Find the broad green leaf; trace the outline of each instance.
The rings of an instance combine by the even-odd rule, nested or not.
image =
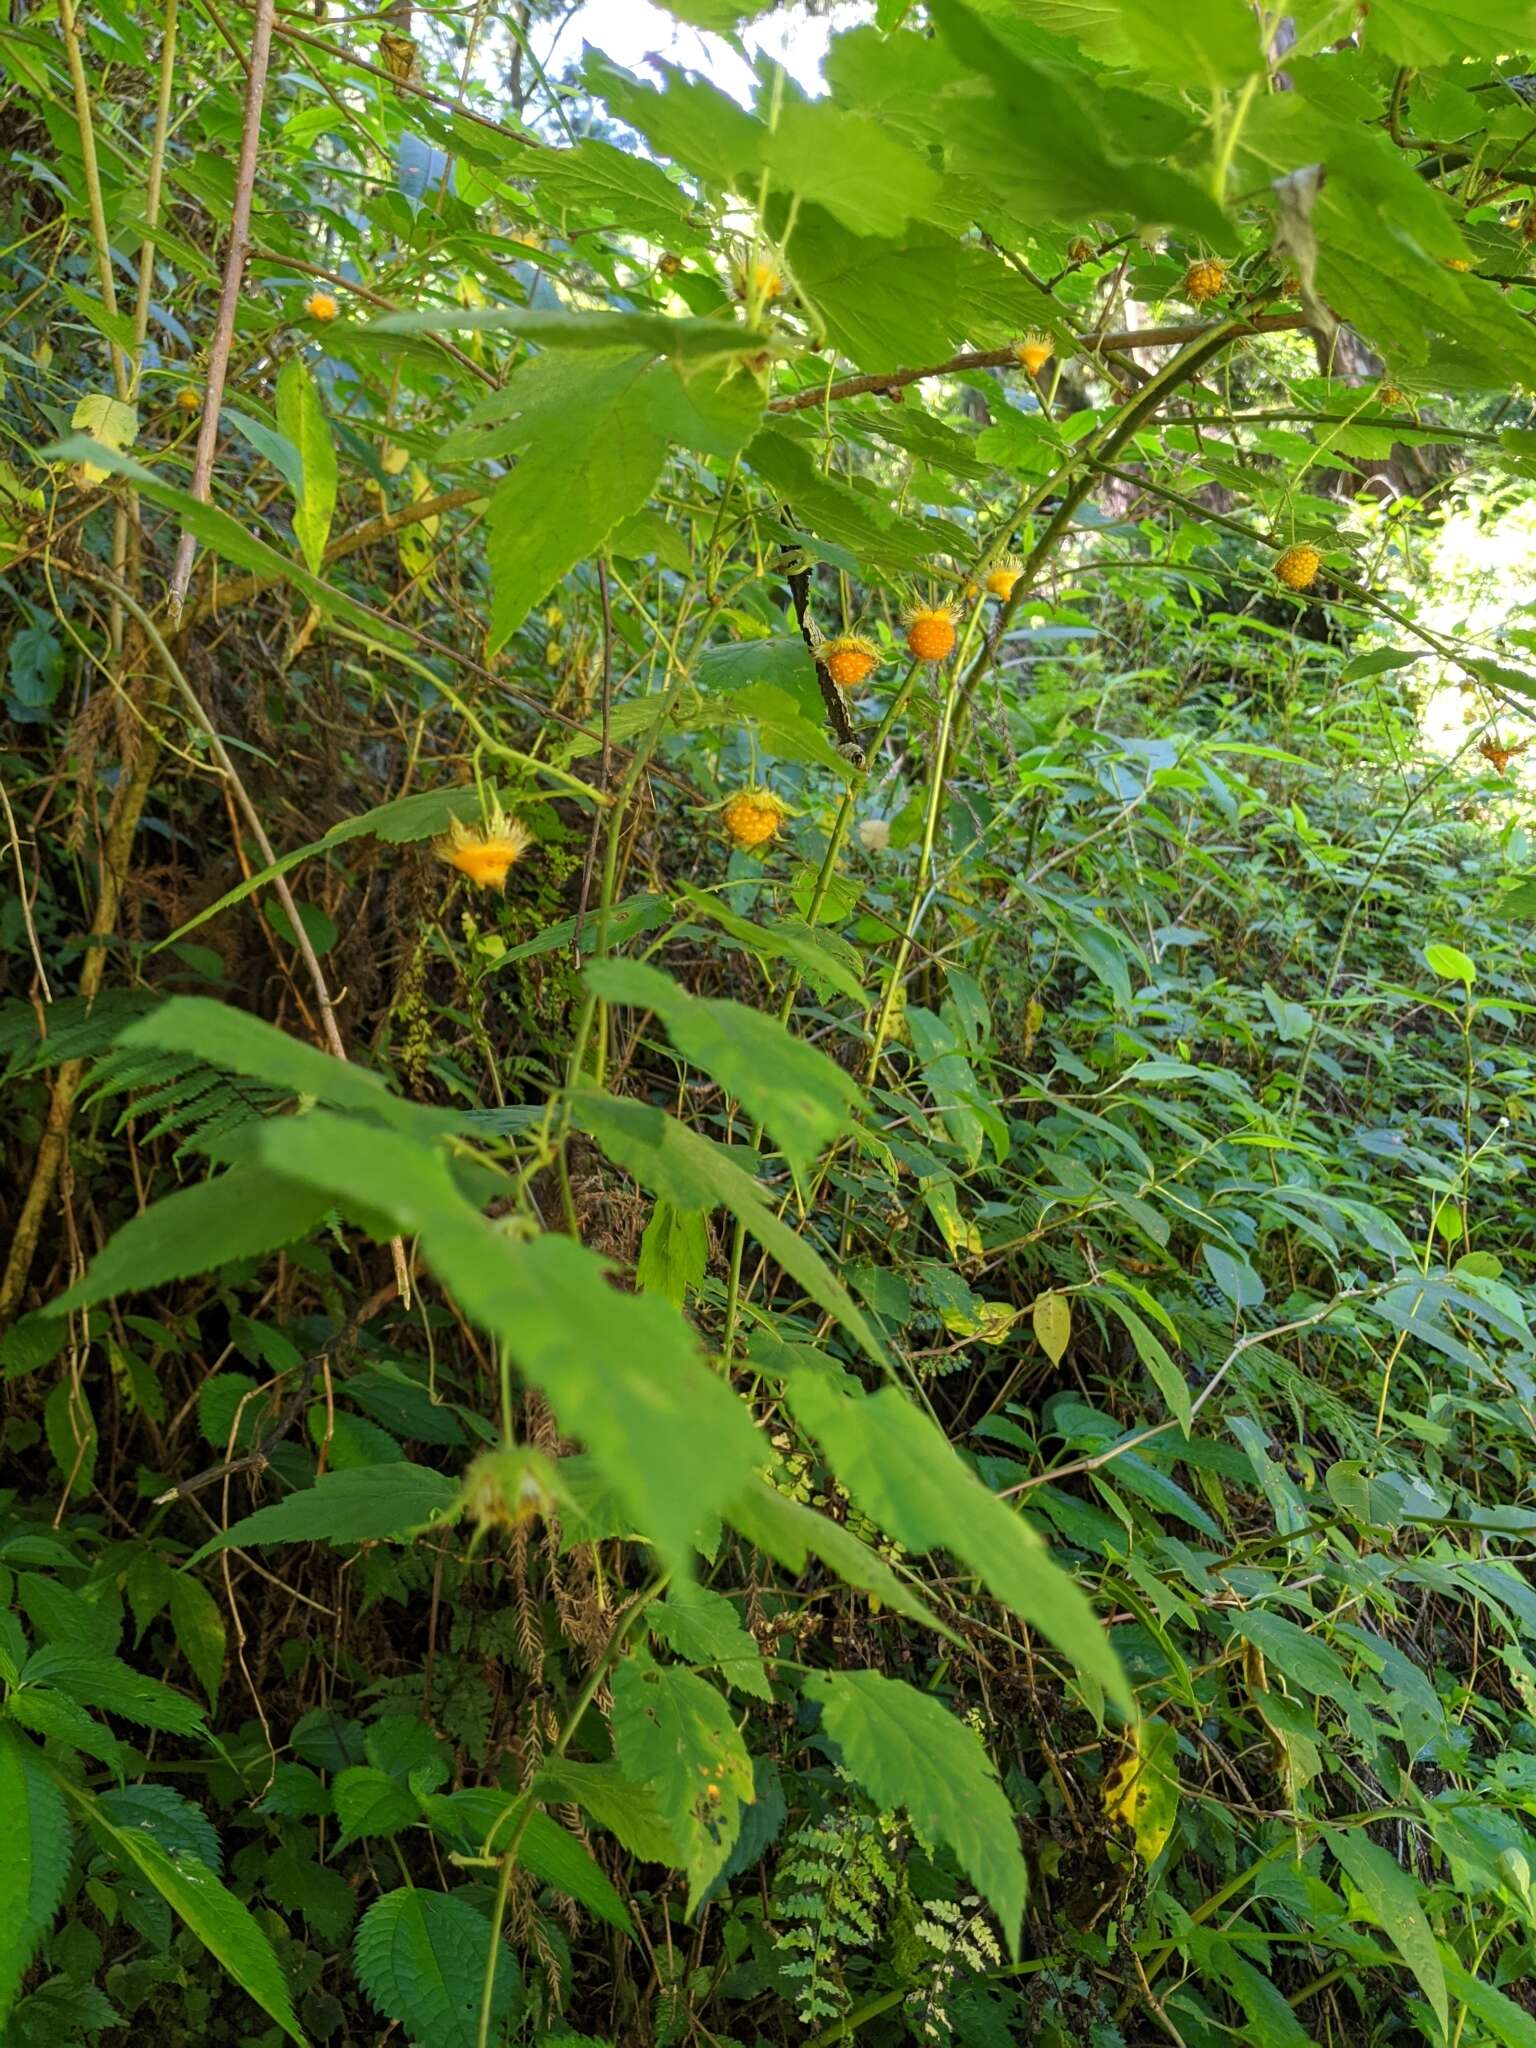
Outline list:
[[[899,235],[908,223],[930,219],[940,188],[940,176],[922,157],[907,147],[884,126],[864,116],[841,109],[828,97],[811,100],[788,100],[779,110],[776,124],[762,136],[761,159],[774,188],[822,205],[846,227],[859,235]]]
[[[436,2048],[476,2048],[482,1985],[491,1951],[491,1925],[485,1914],[459,1894],[406,1887],[387,1893],[370,1907],[356,1929],[353,1949],[357,1978],[371,2002],[413,2041]],[[519,1996],[519,1972],[510,1950],[498,1948],[492,1995],[492,2018],[504,2020]]]
[[[1251,1643],[1301,1691],[1312,1697],[1328,1698],[1347,1708],[1357,1698],[1339,1656],[1316,1636],[1281,1615],[1257,1608],[1228,1617],[1231,1630]]]
[[[334,1810],[341,1825],[341,1844],[364,1838],[391,1837],[420,1819],[417,1799],[384,1771],[367,1764],[342,1770],[333,1787]]]
[[[786,1395],[797,1420],[818,1442],[854,1501],[894,1539],[919,1556],[943,1547],[975,1573],[996,1597],[1055,1644],[1093,1687],[1100,1687],[1128,1714],[1133,1703],[1123,1672],[1086,1598],[1020,1516],[991,1493],[962,1461],[934,1423],[894,1386],[866,1396],[849,1377],[829,1370],[796,1369],[786,1377]]]
[[[609,1285],[603,1260],[563,1236],[547,1235],[523,1244],[492,1228],[453,1183],[444,1153],[384,1129],[316,1112],[305,1117],[268,1120],[261,1130],[261,1150],[280,1170],[322,1190],[336,1203],[420,1236],[426,1259],[466,1312],[503,1341],[520,1371],[546,1394],[567,1431],[584,1439],[637,1524],[680,1571],[690,1570],[691,1541],[734,1493],[758,1460],[758,1439],[744,1406],[700,1360],[695,1334],[672,1307],[656,1297],[625,1295]],[[388,1484],[394,1466],[337,1476]]]
[[[586,970],[587,985],[606,1001],[654,1011],[662,1018],[678,1051],[708,1073],[766,1129],[798,1172],[806,1170],[826,1145],[848,1128],[863,1099],[857,1084],[822,1051],[793,1036],[775,1017],[735,1001],[691,996],[669,976],[644,963],[610,958],[592,962]]]
[[[208,1698],[210,1711],[216,1707],[226,1648],[226,1629],[220,1607],[199,1581],[180,1571],[170,1578],[169,1603],[173,1630],[179,1646]]]
[[[678,1665],[661,1666],[636,1652],[621,1662],[613,1678],[613,1734],[618,1761],[626,1779],[651,1786],[666,1825],[683,1847],[690,1914],[729,1855],[740,1830],[742,1807],[755,1799],[752,1766],[726,1700],[708,1681]]]
[[[189,1567],[221,1549],[318,1540],[339,1547],[361,1542],[405,1538],[415,1530],[441,1523],[457,1505],[458,1483],[431,1469],[402,1461],[359,1466],[324,1473],[310,1486],[251,1513],[204,1543],[188,1562]]]
[[[298,452],[302,470],[302,486],[295,500],[294,531],[311,572],[319,572],[334,516],[338,482],[337,462],[330,429],[316,386],[300,356],[290,356],[278,376],[276,394],[277,421],[281,434]]]
[[[383,1077],[355,1064],[340,1060],[235,1007],[206,998],[179,995],[162,1003],[119,1033],[115,1042],[122,1047],[147,1047],[181,1053],[314,1100],[400,1120],[410,1118],[409,1108],[391,1096]]]
[[[72,1833],[63,1797],[48,1771],[41,1751],[13,1728],[0,1721],[0,1811],[5,1817],[5,1852],[0,1857],[0,2023],[9,2015],[25,1972],[59,1905],[70,1870]]]
[[[1341,1828],[1328,1831],[1329,1847],[1362,1896],[1371,1918],[1386,1934],[1415,1977],[1439,2023],[1443,2035],[1448,2032],[1449,2020],[1446,1980],[1439,1949],[1422,1906],[1417,1882],[1386,1849],[1378,1845],[1362,1830]]]
[[[690,1290],[700,1286],[707,1268],[709,1253],[708,1218],[703,1210],[685,1209],[658,1197],[646,1226],[636,1265],[636,1285],[642,1293],[657,1293],[678,1307],[682,1307]]]
[[[1016,1957],[1028,1878],[1013,1817],[990,1758],[974,1732],[934,1697],[872,1670],[805,1675],[802,1690],[821,1705],[824,1731],[839,1746],[845,1767],[880,1807],[904,1807],[920,1840],[931,1850],[949,1849],[996,1913],[1010,1953]]]
[[[1097,1291],[1095,1301],[1117,1318],[1130,1334],[1138,1355],[1186,1438],[1190,1435],[1193,1421],[1191,1392],[1184,1375],[1154,1330],[1111,1287]]]
[[[215,1178],[170,1194],[126,1223],[95,1258],[81,1280],[47,1306],[54,1317],[125,1294],[148,1290],[231,1262],[285,1246],[306,1235],[322,1219],[329,1204],[313,1190],[257,1166],[243,1165]]]
[[[652,1105],[582,1090],[568,1097],[574,1122],[596,1140],[607,1156],[654,1194],[684,1208],[709,1210],[725,1206],[821,1308],[841,1323],[874,1361],[883,1362],[884,1354],[869,1322],[808,1240],[774,1213],[762,1188],[728,1150]]]
[[[716,1667],[727,1686],[765,1701],[774,1698],[758,1646],[743,1625],[733,1602],[721,1594],[691,1581],[676,1582],[665,1599],[655,1602],[647,1612],[650,1626],[682,1660]]]
[[[154,1887],[221,1966],[290,2039],[302,2045],[305,2039],[292,2010],[288,1988],[268,1938],[248,1911],[201,1862],[186,1853],[172,1857],[153,1836],[139,1828],[117,1826],[90,1793],[70,1786],[67,1791],[118,1855]]]
[[[565,1758],[548,1757],[541,1766],[534,1788],[536,1796],[554,1803],[574,1802],[614,1835],[624,1849],[646,1862],[681,1865],[683,1853],[678,1839],[662,1816],[654,1786],[647,1782],[632,1782],[612,1763],[578,1763]]]
[[[1462,981],[1469,989],[1476,978],[1476,968],[1473,962],[1463,951],[1449,944],[1436,942],[1424,947],[1424,957],[1432,972],[1443,979]]]

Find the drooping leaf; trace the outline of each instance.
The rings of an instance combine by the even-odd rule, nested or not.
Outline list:
[[[287,1985],[268,1938],[244,1905],[197,1858],[185,1853],[172,1856],[153,1835],[138,1827],[117,1825],[90,1793],[71,1787],[69,1794],[118,1855],[148,1881],[221,1966],[299,2048],[306,2040],[295,2016]]]
[[[1013,1818],[990,1759],[974,1732],[932,1696],[871,1670],[812,1674],[801,1680],[806,1694],[821,1705],[824,1729],[841,1751],[844,1764],[880,1807],[904,1807],[920,1840],[931,1849],[949,1848],[995,1912],[1011,1953],[1016,1955],[1028,1878]]]
[[[830,1371],[801,1369],[788,1373],[785,1391],[797,1419],[817,1440],[854,1500],[895,1539],[920,1556],[942,1546],[972,1569],[993,1594],[1058,1647],[1085,1678],[1129,1713],[1132,1701],[1123,1672],[1085,1596],[1050,1556],[1038,1537],[968,1469],[931,1420],[894,1386],[865,1396],[852,1380]]]
[[[1423,1909],[1418,1883],[1387,1850],[1376,1843],[1362,1830],[1341,1828],[1330,1830],[1327,1839],[1333,1853],[1358,1890],[1372,1919],[1386,1934],[1419,1984],[1444,2034],[1450,2029],[1446,1977],[1440,1950]]]

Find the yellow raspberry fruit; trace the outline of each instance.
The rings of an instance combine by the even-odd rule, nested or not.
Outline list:
[[[1397,407],[1405,402],[1405,394],[1401,388],[1389,383],[1382,383],[1377,392],[1378,402],[1385,407]]]
[[[198,392],[191,386],[185,386],[178,390],[175,402],[178,409],[187,414],[195,414],[200,410],[201,402]]]
[[[434,853],[481,888],[503,888],[509,871],[535,842],[531,833],[517,818],[508,816],[494,805],[488,817],[480,825],[468,826],[452,818],[448,835],[435,843]]]
[[[736,296],[745,299],[752,292],[762,302],[770,302],[782,296],[784,287],[782,278],[776,268],[767,260],[759,260],[749,266],[739,266],[736,273]]]
[[[1278,580],[1293,591],[1303,591],[1312,587],[1322,565],[1322,556],[1315,547],[1304,543],[1290,546],[1281,553],[1274,563],[1274,572]]]
[[[1023,572],[1023,564],[1016,556],[1006,555],[999,558],[985,575],[984,583],[987,594],[1004,602],[1010,598]]]
[[[835,685],[844,692],[856,689],[870,677],[879,665],[879,653],[874,643],[859,634],[846,634],[824,641],[818,651],[818,658]]]
[[[1446,259],[1446,267],[1458,273],[1468,273],[1471,269],[1471,264],[1469,260],[1461,258]]]
[[[949,656],[956,644],[956,631],[953,611],[948,606],[915,606],[906,613],[906,642],[909,650],[919,661],[940,663]]]
[[[1192,263],[1186,271],[1182,286],[1183,293],[1190,303],[1198,307],[1224,293],[1227,287],[1227,271],[1222,263],[1207,258]]]
[[[1034,330],[1015,346],[1014,354],[1019,362],[1031,376],[1037,376],[1056,351],[1054,341],[1048,334]]]
[[[740,791],[731,797],[721,810],[721,818],[727,832],[738,849],[750,853],[765,845],[775,837],[788,813],[787,808],[776,795],[766,789],[754,788]]]
[[[336,319],[339,310],[336,298],[328,292],[316,289],[304,300],[304,310],[309,317],[318,322],[327,323]]]

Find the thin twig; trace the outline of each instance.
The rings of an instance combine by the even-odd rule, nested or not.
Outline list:
[[[194,459],[191,493],[200,502],[208,503],[223,397],[246,258],[265,88],[275,13],[275,0],[256,0],[241,136],[222,289],[208,361],[203,410]],[[184,528],[178,547],[169,588],[168,611],[173,628],[179,624],[196,553],[196,537]]]

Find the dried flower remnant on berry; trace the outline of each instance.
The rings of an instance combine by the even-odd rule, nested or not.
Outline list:
[[[1052,337],[1040,331],[1033,331],[1015,346],[1014,353],[1019,362],[1031,376],[1037,376],[1055,354],[1055,345]]]
[[[837,687],[846,692],[857,688],[875,672],[880,660],[878,649],[868,638],[857,634],[844,634],[824,641],[817,650],[817,658]]]
[[[1227,289],[1227,270],[1222,263],[1209,259],[1200,259],[1190,264],[1183,280],[1183,294],[1197,308],[1220,295]]]
[[[1313,587],[1322,564],[1322,556],[1316,548],[1305,542],[1287,547],[1275,561],[1274,572],[1278,580],[1291,590],[1300,592]]]
[[[451,820],[449,834],[435,843],[435,854],[482,888],[503,888],[509,871],[535,842],[533,836],[520,821],[495,807],[481,825],[466,825],[457,819]]]
[[[730,798],[721,811],[722,823],[736,847],[743,852],[753,852],[768,844],[776,835],[789,812],[787,806],[771,791],[760,788],[741,790]]]
[[[954,611],[948,606],[915,605],[905,615],[907,647],[916,659],[927,662],[941,662],[949,656],[956,644]]]
[[[304,310],[311,319],[321,323],[327,323],[334,320],[338,313],[338,302],[332,293],[317,289],[309,294],[304,303]]]

